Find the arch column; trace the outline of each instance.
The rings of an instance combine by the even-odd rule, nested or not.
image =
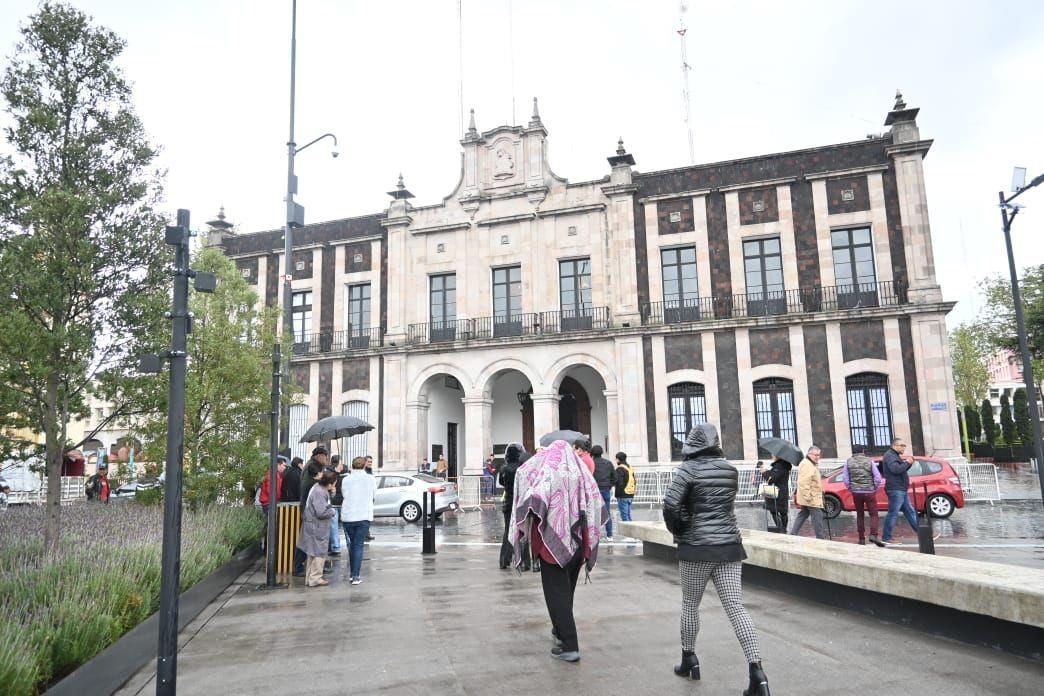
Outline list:
[[[406,459],[404,466],[405,470],[410,471],[415,469],[424,457],[430,456],[428,449],[428,420],[431,404],[425,400],[419,400],[406,403],[406,440],[404,444]]]
[[[539,439],[545,434],[558,429],[558,408],[561,397],[556,393],[533,393],[532,397],[534,414],[534,442],[539,445]]]
[[[618,403],[617,392],[613,390],[604,390],[603,394],[605,398],[607,417],[607,432],[609,443],[609,447],[616,448],[619,452],[620,445],[620,441]],[[611,460],[612,458],[607,451],[606,458]],[[596,444],[604,444],[602,443],[593,443]]]
[[[480,475],[483,461],[492,449],[492,400],[484,397],[465,397],[463,401],[465,413],[465,445],[462,462],[458,462],[458,470],[461,475]]]

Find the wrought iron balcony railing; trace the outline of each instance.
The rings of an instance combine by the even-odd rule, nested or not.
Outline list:
[[[307,341],[295,343],[293,347],[294,355],[312,355],[328,353],[363,351],[382,346],[382,333],[379,327],[362,329],[353,327],[342,331],[311,334]]]
[[[644,325],[678,324],[720,319],[767,317],[818,312],[903,305],[909,303],[905,285],[895,280],[871,283],[822,287],[807,289],[694,298],[651,303],[643,307],[642,320]]]
[[[586,310],[575,310],[528,313],[501,314],[471,319],[457,319],[449,321],[411,324],[408,329],[408,344],[413,345],[434,344],[459,340],[490,339],[558,334],[568,332],[607,329],[610,325],[609,309],[605,307],[593,307]]]

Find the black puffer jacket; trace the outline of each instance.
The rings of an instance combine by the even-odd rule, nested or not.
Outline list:
[[[676,471],[663,501],[663,517],[677,544],[692,546],[715,546],[741,543],[741,537],[734,511],[734,502],[738,488],[738,471],[722,457],[717,433],[713,426],[704,424],[695,427],[688,437],[683,453],[686,458]]]
[[[529,458],[522,445],[517,443],[511,443],[505,451],[504,463],[500,468],[498,477],[499,483],[505,490],[503,510],[508,513],[512,510],[513,504],[515,476],[518,468]]]

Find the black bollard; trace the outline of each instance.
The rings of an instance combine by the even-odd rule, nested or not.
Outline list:
[[[926,484],[923,484],[924,496],[924,514],[918,516],[918,536],[919,552],[935,555],[934,535],[931,518],[930,510],[928,506],[928,496]]]
[[[435,493],[432,491],[427,491],[422,494],[423,500],[422,527],[422,554],[427,555],[436,554],[435,539]],[[429,503],[429,494],[430,496],[430,506]]]

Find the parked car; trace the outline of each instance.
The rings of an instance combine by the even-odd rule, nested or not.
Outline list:
[[[422,473],[410,474],[405,473],[376,475],[377,488],[374,507],[374,517],[392,517],[401,516],[406,522],[418,522],[423,514],[423,495],[434,489],[435,494],[435,516],[439,518],[444,512],[459,510],[459,500],[456,484]]]
[[[116,499],[127,498],[134,498],[139,490],[147,490],[157,488],[162,484],[155,482],[130,482],[122,485],[112,492],[111,497]]]
[[[956,509],[963,508],[965,503],[963,491],[959,476],[947,460],[919,456],[909,471],[911,490],[911,502],[918,513],[924,513],[926,500],[933,517],[946,519],[951,516]],[[842,480],[843,469],[837,469],[823,477],[825,515],[831,519],[837,517],[841,511],[854,511],[854,505],[852,497]],[[881,487],[876,494],[879,510],[883,513],[889,508],[886,492]],[[874,457],[874,465],[879,465],[880,457]],[[925,484],[927,488],[927,497],[925,493]]]

